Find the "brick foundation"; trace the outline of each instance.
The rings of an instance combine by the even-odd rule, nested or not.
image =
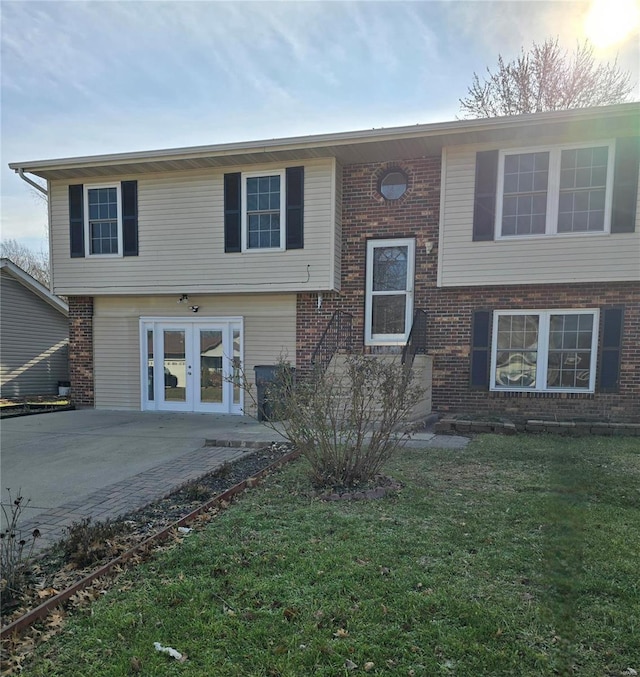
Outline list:
[[[72,403],[77,407],[94,407],[94,370],[93,347],[93,297],[81,296],[72,296],[68,298],[69,310],[69,369],[71,385],[71,395]]]
[[[311,354],[336,309],[352,313],[354,320],[354,351],[364,351],[365,268],[367,239],[414,237],[416,241],[416,270],[414,308],[422,308],[428,312],[427,347],[433,358],[433,409],[439,413],[493,413],[520,419],[551,418],[567,419],[592,418],[607,421],[640,421],[640,283],[519,285],[491,287],[437,288],[437,277],[440,177],[440,157],[431,157],[412,161],[346,166],[343,172],[343,197],[342,288],[340,293],[324,293],[322,307],[317,309],[317,294],[299,294],[297,300],[297,365],[302,371],[309,366]],[[495,393],[469,389],[471,324],[474,309],[507,309],[600,308],[611,305],[625,305],[619,393],[607,393],[592,393]],[[378,178],[387,168],[398,167],[409,176],[409,190],[399,201],[386,202],[377,193]]]

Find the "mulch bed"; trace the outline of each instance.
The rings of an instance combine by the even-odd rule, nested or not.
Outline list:
[[[13,417],[61,411],[73,410],[75,407],[71,405],[67,397],[60,397],[53,395],[47,396],[37,396],[21,399],[8,399],[4,398],[0,399],[0,418],[9,418]]]
[[[126,514],[110,524],[116,527],[117,534],[93,549],[98,556],[89,566],[80,567],[65,556],[62,542],[40,554],[26,571],[27,582],[19,596],[11,601],[3,590],[2,597],[2,624],[6,626],[46,600],[72,585],[103,565],[191,512],[210,499],[256,474],[291,451],[288,444],[274,444],[267,448],[252,452],[183,487],[169,496],[134,512]],[[96,599],[113,584],[113,577],[108,576],[95,580],[91,587],[78,593],[61,608],[42,621],[38,621],[21,635],[12,637],[3,643],[1,675],[19,674],[24,660],[36,646],[58,632],[68,611],[84,606]],[[184,536],[176,532],[174,539],[153,547],[153,551],[170,547]],[[196,518],[201,523],[206,522],[220,511],[218,506]],[[133,555],[129,562],[134,565],[144,560],[145,553]],[[91,529],[91,524],[87,523],[85,533]]]

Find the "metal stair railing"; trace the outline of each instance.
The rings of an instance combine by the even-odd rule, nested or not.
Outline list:
[[[427,347],[426,342],[427,320],[427,312],[421,309],[417,309],[414,314],[413,321],[409,336],[406,344],[403,349],[402,354],[401,363],[407,369],[411,369],[413,365],[414,359],[416,354],[426,354]]]
[[[353,317],[351,314],[341,310],[336,310],[333,314],[311,356],[311,364],[315,369],[319,369],[323,371],[327,368],[334,354],[339,350],[343,350],[351,351],[353,338],[352,333],[352,325]]]

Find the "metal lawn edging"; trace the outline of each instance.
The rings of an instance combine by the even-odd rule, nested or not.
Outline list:
[[[145,550],[148,546],[166,539],[172,531],[191,522],[200,514],[221,503],[228,501],[247,488],[251,488],[271,471],[297,458],[300,454],[300,449],[291,451],[256,473],[207,501],[186,515],[137,544],[92,572],[61,592],[52,597],[6,626],[0,630],[0,639],[5,639],[14,633],[20,633],[38,620],[44,618],[55,608],[59,606],[77,593],[86,588],[95,580],[107,574],[115,567],[124,563],[137,553]]]

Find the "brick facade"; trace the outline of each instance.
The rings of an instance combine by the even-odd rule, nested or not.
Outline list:
[[[322,308],[317,308],[317,294],[299,294],[297,302],[297,364],[303,370],[308,367],[311,355],[334,311],[339,309],[352,313],[354,320],[354,350],[364,350],[364,328],[366,243],[369,238],[391,238],[414,237],[416,241],[416,269],[414,307],[425,309],[428,314],[427,347],[433,358],[433,409],[439,413],[499,414],[516,418],[590,417],[615,421],[640,421],[640,283],[518,285],[499,287],[437,288],[437,276],[440,176],[440,157],[431,157],[412,161],[346,166],[343,173],[342,291],[323,295]],[[598,382],[595,394],[509,393],[469,389],[471,325],[472,314],[475,309],[509,309],[600,308],[612,305],[625,305],[619,393],[598,393]],[[387,202],[377,192],[378,178],[391,167],[401,168],[409,178],[409,189],[399,201]]]
[[[85,296],[72,296],[68,298],[69,310],[69,367],[72,403],[78,407],[94,407],[94,370],[93,347],[93,297]]]

